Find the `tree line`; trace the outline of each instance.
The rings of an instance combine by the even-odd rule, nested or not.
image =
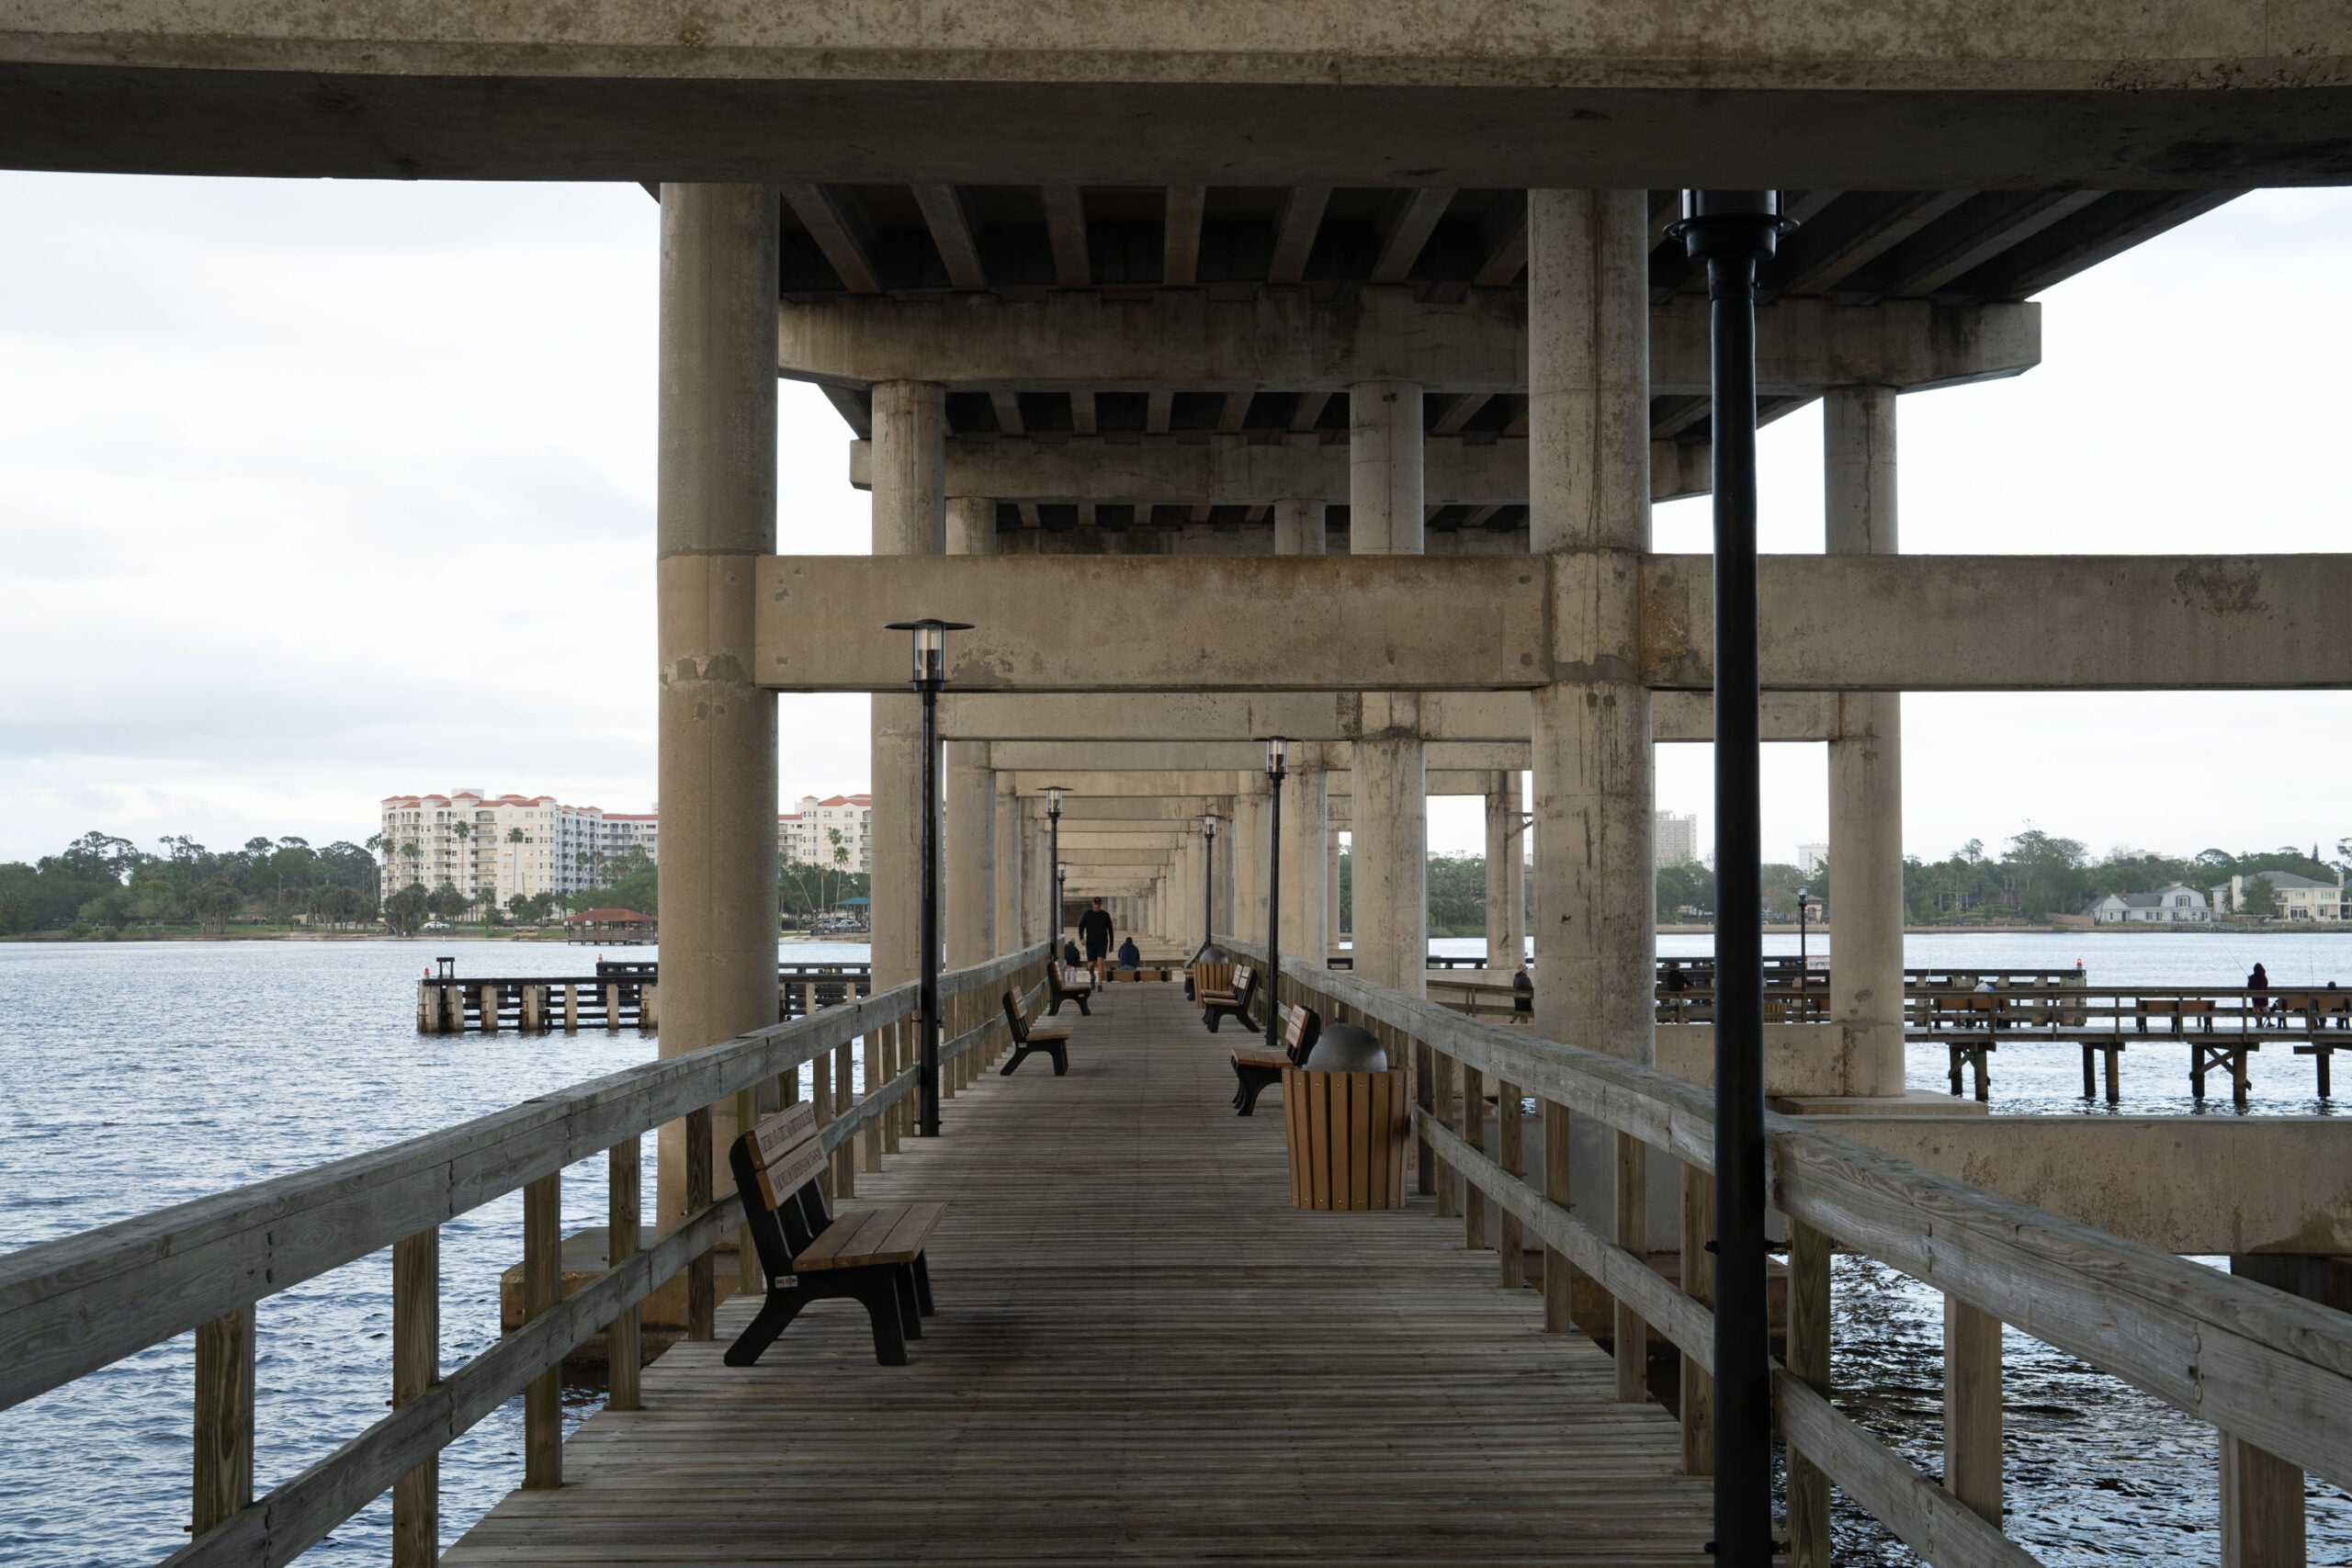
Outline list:
[[[0,934],[20,934],[42,930],[118,931],[138,927],[192,927],[215,935],[234,919],[304,919],[327,927],[372,924],[379,913],[379,874],[371,848],[341,840],[318,848],[300,837],[251,838],[239,849],[215,852],[184,835],[159,840],[160,852],[144,851],[127,839],[94,831],[82,835],[60,852],[33,861],[0,863]]]

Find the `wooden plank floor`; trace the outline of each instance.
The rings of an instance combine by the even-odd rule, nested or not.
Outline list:
[[[939,1562],[943,1563],[1704,1562],[1708,1483],[1678,1475],[1675,1426],[1658,1407],[1612,1404],[1611,1364],[1582,1337],[1544,1336],[1538,1293],[1498,1288],[1493,1254],[1465,1252],[1458,1221],[1436,1221],[1426,1199],[1399,1213],[1315,1215],[1288,1208],[1278,1089],[1246,1121],[1230,1111],[1232,1029],[1210,1038],[1177,986],[1121,987],[1076,1024],[1069,1075],[1057,1080],[1042,1056],[945,1104],[942,1140],[917,1145],[859,1184],[859,1198],[941,1197],[952,1202],[931,1252],[939,1311],[902,1370],[876,1367],[862,1311],[844,1302],[811,1308],[753,1370],[726,1369],[719,1355],[750,1310],[729,1302],[717,1345],[678,1345],[645,1371],[643,1410],[596,1415],[567,1445],[562,1491],[512,1495],[447,1554],[447,1563]]]

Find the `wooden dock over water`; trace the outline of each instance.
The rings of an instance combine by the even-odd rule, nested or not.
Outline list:
[[[565,1444],[561,1490],[514,1493],[444,1556],[447,1564],[872,1562],[951,1563],[1286,1562],[1702,1563],[1710,1483],[1680,1473],[1678,1427],[1659,1406],[1615,1404],[1612,1363],[1581,1336],[1544,1336],[1540,1292],[1498,1286],[1494,1255],[1465,1251],[1459,1224],[1436,1224],[1430,1199],[1390,1213],[1311,1213],[1290,1209],[1280,1115],[1233,1116],[1227,1036],[1208,1037],[1178,986],[1120,987],[1079,1020],[1067,1078],[1035,1059],[1011,1078],[989,1076],[949,1103],[944,1138],[906,1144],[884,1171],[859,1179],[859,1199],[947,1198],[952,1207],[931,1248],[940,1310],[903,1369],[876,1367],[864,1314],[853,1303],[814,1307],[752,1370],[723,1367],[719,1355],[751,1307],[724,1304],[717,1343],[680,1343],[644,1371],[641,1410],[598,1414]]]

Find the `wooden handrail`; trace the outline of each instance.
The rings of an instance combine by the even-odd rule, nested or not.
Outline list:
[[[893,1026],[913,1011],[917,987],[910,984],[695,1051],[607,1076],[413,1140],[0,1256],[0,1409],[20,1403],[163,1340],[204,1325],[328,1270],[434,1229],[449,1219],[680,1118],[707,1117],[708,1107]],[[614,1263],[599,1279],[559,1301],[254,1504],[240,1507],[167,1561],[174,1564],[287,1563],[604,1328],[712,1250],[737,1224],[732,1195],[703,1205],[652,1245]],[[831,1120],[820,1134],[829,1151],[842,1147],[910,1094],[919,1069],[910,1065]],[[1050,960],[1045,943],[942,976],[943,998],[995,987]],[[983,1048],[1002,1024],[991,1018],[944,1045],[943,1063]]]
[[[1795,1118],[1767,1114],[1768,1173],[1775,1206],[1787,1215],[2192,1414],[2222,1431],[2339,1485],[2352,1484],[2352,1315],[2243,1280],[1968,1184]],[[1655,1146],[1702,1173],[1713,1170],[1712,1096],[1703,1089],[1655,1069],[1473,1018],[1337,971],[1284,961],[1283,984],[1378,1022],[1521,1090]],[[1713,1366],[1712,1318],[1635,1255],[1476,1150],[1437,1114],[1416,1110],[1418,1134],[1450,1171],[1493,1199],[1702,1366]],[[1783,1404],[1808,1416],[1797,1427],[1825,1450],[1807,1455],[1855,1495],[1907,1515],[1884,1520],[1912,1540],[1935,1517],[1938,1562],[2006,1563],[2034,1561],[1979,1519],[1976,1529],[1950,1520],[1961,1503],[1851,1424],[1825,1425],[1802,1384]],[[1262,947],[1221,936],[1217,945],[1263,963]]]

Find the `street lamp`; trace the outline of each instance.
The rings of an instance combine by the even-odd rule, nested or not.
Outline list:
[[[1212,813],[1204,813],[1201,818],[1204,840],[1204,940],[1201,952],[1205,953],[1214,942],[1214,850],[1218,818]]]
[[[1057,860],[1055,866],[1055,897],[1056,925],[1054,942],[1057,951],[1050,961],[1060,963],[1061,919],[1067,908],[1067,890],[1066,886],[1069,867]]]
[[[1287,739],[1277,736],[1267,739],[1266,773],[1270,784],[1270,836],[1266,879],[1268,909],[1265,1024],[1267,1049],[1277,1052],[1282,1050],[1278,1013],[1280,955],[1279,920],[1280,902],[1280,857],[1282,821],[1282,784],[1286,776]]]
[[[1757,401],[1755,307],[1758,272],[1788,226],[1776,190],[1692,189],[1682,192],[1682,220],[1669,230],[1707,269],[1712,316],[1713,760],[1718,853],[1715,1024],[1715,1416],[1713,1556],[1719,1568],[1769,1568],[1772,1556],[1772,1404],[1768,1339],[1762,996],[1760,761],[1756,453]]]
[[[929,618],[888,625],[886,628],[911,633],[913,660],[910,684],[922,699],[922,730],[921,873],[921,948],[919,976],[920,1066],[918,1083],[918,1136],[935,1137],[940,1134],[938,987],[941,944],[938,901],[939,879],[939,749],[936,722],[936,698],[945,681],[944,651],[946,632],[971,628],[969,624]]]
[[[1049,824],[1048,864],[1055,869],[1054,902],[1051,913],[1049,943],[1055,950],[1057,963],[1065,909],[1059,883],[1067,869],[1061,865],[1058,852],[1058,828],[1061,813],[1061,801],[1066,786],[1046,786]]]

